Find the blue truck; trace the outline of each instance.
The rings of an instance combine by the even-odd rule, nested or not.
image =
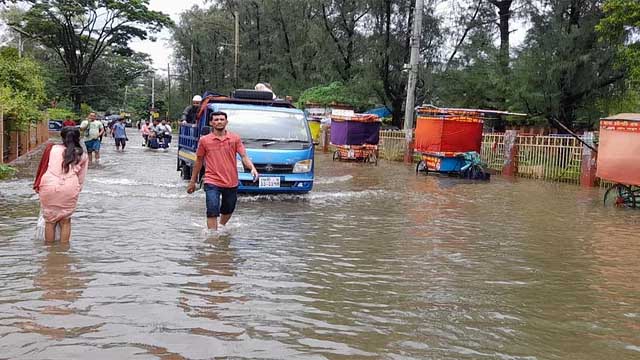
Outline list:
[[[228,116],[228,130],[240,136],[249,156],[261,176],[254,182],[249,169],[245,169],[238,155],[237,159],[239,182],[238,191],[242,193],[307,193],[312,189],[314,178],[314,145],[304,112],[294,107],[290,102],[272,98],[272,92],[247,90],[236,90],[229,96],[205,93],[200,109],[197,124],[184,124],[180,126],[177,162],[177,169],[185,180],[190,179],[196,158],[196,153],[199,137],[208,134],[211,130],[208,123],[209,113],[223,110]],[[204,175],[204,168],[198,177],[200,183]]]

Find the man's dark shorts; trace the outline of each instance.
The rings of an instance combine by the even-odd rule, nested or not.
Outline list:
[[[234,212],[237,199],[237,187],[231,188],[224,188],[209,184],[204,184],[204,188],[206,196],[206,209],[207,217],[217,217],[221,214],[226,215],[232,214]]]
[[[126,143],[126,138],[115,138],[115,143],[116,147],[120,146],[124,147]]]
[[[88,153],[95,152],[99,152],[101,143],[100,140],[96,139],[92,139],[94,140],[85,141],[85,145]]]

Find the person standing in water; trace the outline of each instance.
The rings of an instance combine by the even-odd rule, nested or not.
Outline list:
[[[105,131],[104,126],[101,121],[96,120],[96,112],[92,112],[88,115],[88,119],[83,121],[80,126],[80,130],[85,133],[85,144],[87,151],[90,165],[93,161],[93,153],[95,153],[95,160],[97,164],[100,159],[100,152],[99,154],[101,143],[100,139]]]
[[[119,151],[121,146],[123,152],[124,151],[126,143],[128,139],[126,133],[125,118],[120,118],[118,122],[114,124],[112,130],[115,140],[116,150]]]
[[[244,146],[239,136],[226,130],[228,122],[226,112],[213,112],[210,116],[211,133],[200,138],[196,153],[197,157],[187,191],[190,195],[195,191],[197,178],[204,162],[205,166],[204,187],[206,198],[206,207],[207,227],[211,230],[218,230],[218,217],[220,217],[220,225],[225,225],[230,219],[235,209],[237,198],[238,176],[237,169],[236,154],[240,154],[244,168],[249,168],[253,177],[254,181],[258,179],[259,175],[254,165],[248,157]]]
[[[55,228],[59,224],[61,243],[69,242],[71,231],[71,216],[76,209],[78,198],[83,186],[88,164],[88,158],[80,144],[80,131],[73,127],[64,127],[60,133],[64,144],[48,147],[41,161],[34,185],[34,189],[39,195],[42,212],[45,222],[45,242],[54,242]]]

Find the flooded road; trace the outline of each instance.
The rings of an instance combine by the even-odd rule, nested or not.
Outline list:
[[[526,180],[508,181],[497,176],[487,184],[432,176],[416,176],[412,167],[384,161],[378,166],[332,162],[329,155],[317,154],[315,190],[305,196],[242,196],[227,230],[219,236],[205,236],[203,191],[188,196],[175,168],[176,149],[160,153],[141,148],[139,137],[134,135],[125,153],[115,153],[113,144],[103,144],[102,165],[90,169],[73,221],[71,246],[46,246],[33,239],[39,204],[31,189],[32,177],[25,173],[22,178],[0,182],[0,359],[298,359],[640,359],[640,212],[602,208],[602,191]]]

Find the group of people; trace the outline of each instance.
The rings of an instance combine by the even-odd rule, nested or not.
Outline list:
[[[161,144],[167,146],[171,143],[172,137],[172,129],[165,119],[159,121],[158,119],[154,119],[152,124],[148,120],[143,123],[140,128],[140,132],[144,140],[142,146],[153,148],[158,148]]]
[[[79,128],[74,126],[64,126],[61,132],[62,144],[49,144],[42,156],[33,188],[39,194],[42,212],[45,222],[45,242],[49,243],[55,241],[55,228],[60,225],[60,240],[64,243],[69,242],[71,231],[71,216],[76,209],[78,198],[83,186],[88,166],[93,160],[94,153],[96,162],[100,160],[101,137],[105,134],[105,127],[97,118],[96,113],[92,112]],[[258,180],[259,174],[247,154],[240,137],[226,129],[228,123],[227,114],[219,111],[211,113],[207,119],[212,131],[199,139],[192,176],[186,190],[190,194],[196,190],[196,183],[203,166],[205,167],[204,178],[204,189],[206,196],[206,209],[207,229],[217,230],[219,225],[224,226],[230,219],[235,209],[237,198],[238,179],[236,156],[239,155],[244,167],[250,170],[254,181]],[[140,130],[147,146],[150,140],[160,138],[171,142],[171,127],[164,121],[154,120],[151,126],[148,121],[141,125]],[[127,141],[124,119],[113,125],[112,133],[116,141],[116,147],[123,150]],[[183,123],[195,124],[197,111],[200,107],[201,97],[193,97],[192,110],[185,109],[187,118],[183,117]],[[84,135],[85,148],[80,145],[81,131]]]

